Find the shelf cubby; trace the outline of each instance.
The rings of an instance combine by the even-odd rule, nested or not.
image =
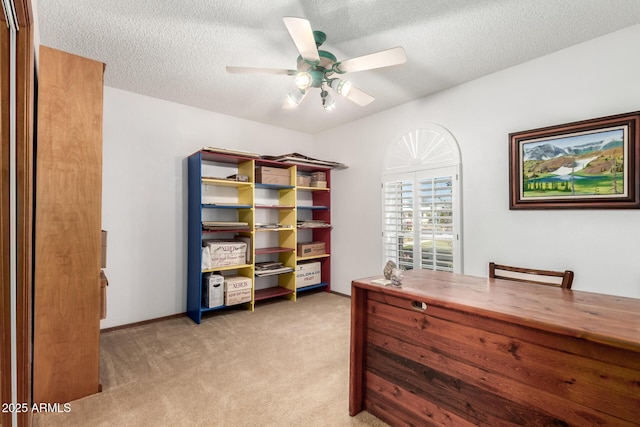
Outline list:
[[[274,298],[291,295],[296,291],[278,286],[271,287],[257,290],[256,290],[254,294],[254,301],[261,301]]]

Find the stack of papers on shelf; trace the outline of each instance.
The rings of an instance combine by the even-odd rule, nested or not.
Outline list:
[[[294,272],[294,269],[289,267],[284,266],[281,262],[261,262],[255,264],[255,275],[259,277],[274,275],[290,272]]]
[[[287,154],[278,156],[262,156],[263,159],[271,160],[281,162],[311,166],[331,168],[340,169],[345,169],[348,167],[341,163],[330,161],[316,159],[297,153],[291,153]]]
[[[241,150],[235,150],[213,147],[204,147],[203,150],[213,152],[226,154],[233,155],[243,156],[257,158],[261,157],[259,154],[245,151]]]
[[[249,206],[251,205],[246,203],[230,202],[205,202],[207,203],[203,203],[203,205],[216,206],[238,206],[240,207],[245,206]]]
[[[256,223],[255,226],[256,229],[275,229],[279,228],[278,224],[276,223]]]
[[[285,225],[277,223],[270,223],[266,224],[259,223],[255,224],[255,229],[269,229],[290,228],[294,228],[290,225]]]
[[[223,177],[211,176],[202,176],[202,179],[205,180],[211,180],[228,181],[235,182],[238,180],[234,178]]]
[[[202,224],[203,229],[219,231],[220,230],[249,230],[248,223],[246,222],[236,222],[214,221],[203,221]]]
[[[297,222],[298,229],[299,228],[331,228],[331,225],[322,220],[302,220]]]

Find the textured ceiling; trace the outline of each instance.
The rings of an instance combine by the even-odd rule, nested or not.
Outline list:
[[[107,63],[104,83],[111,87],[290,129],[314,133],[375,113],[640,22],[640,0],[327,0],[323,1],[297,0],[72,0],[35,0],[41,44]],[[298,53],[282,21],[283,16],[307,17],[314,29],[324,31],[328,36],[323,48],[342,60],[397,46],[405,47],[407,64],[344,75],[356,86],[377,99],[364,108],[336,96],[336,110],[324,112],[316,88],[296,110],[281,110],[284,97],[294,86],[292,77],[280,75],[228,74],[225,65],[279,68],[295,68]]]

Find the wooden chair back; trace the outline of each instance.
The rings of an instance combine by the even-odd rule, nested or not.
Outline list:
[[[571,289],[574,272],[569,270],[561,271],[554,271],[526,268],[501,265],[489,262],[489,278],[507,279],[514,281],[544,285],[557,287],[565,289]]]

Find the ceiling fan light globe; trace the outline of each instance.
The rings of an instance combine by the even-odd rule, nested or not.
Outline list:
[[[343,81],[343,83],[338,92],[339,94],[345,97],[348,96],[351,90],[351,83],[348,81]]]
[[[311,86],[312,80],[312,76],[307,72],[300,72],[296,74],[295,79],[295,83],[298,89],[303,90],[304,90]]]
[[[345,97],[350,93],[351,89],[351,83],[348,81],[342,79],[334,78],[336,79],[332,79],[330,85],[332,89],[333,89],[339,94]]]
[[[330,111],[334,110],[335,106],[335,101],[326,91],[322,91],[322,105],[324,110],[326,111]]]
[[[296,104],[292,97],[288,95],[285,100],[285,103],[284,108],[294,108],[299,104]]]
[[[286,104],[292,108],[298,106],[304,97],[305,93],[306,92],[296,89],[295,89],[288,94],[286,100]]]

